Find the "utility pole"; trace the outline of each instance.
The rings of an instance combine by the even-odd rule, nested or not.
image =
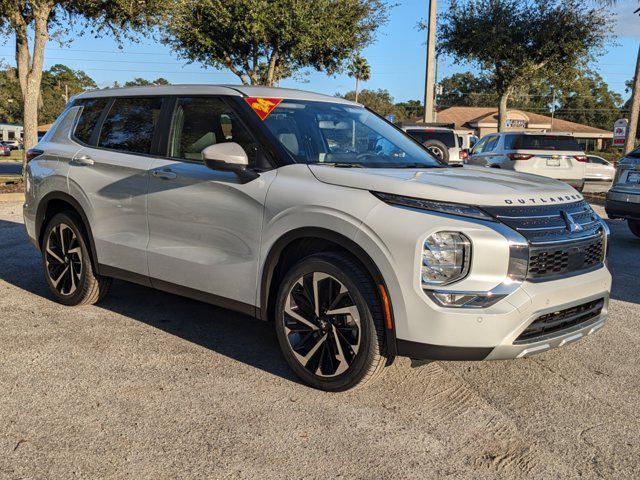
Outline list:
[[[434,104],[435,74],[435,65],[436,61],[435,56],[436,30],[436,12],[437,0],[429,0],[429,13],[428,26],[427,49],[425,80],[424,115],[423,119],[425,123],[434,122]]]
[[[553,91],[552,100],[552,107],[551,126],[551,130],[553,133],[554,129],[554,123],[556,107],[556,91],[554,87]]]
[[[636,135],[640,114],[640,46],[638,52],[638,56],[633,86],[631,106],[630,116],[630,120],[628,125],[628,129],[625,149],[625,153],[631,152],[635,146]]]

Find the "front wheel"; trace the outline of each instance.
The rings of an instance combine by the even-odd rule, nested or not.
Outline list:
[[[640,220],[628,220],[628,226],[630,230],[635,236],[640,237]]]
[[[362,386],[376,378],[384,368],[387,358],[381,353],[384,334],[382,309],[375,283],[359,264],[346,255],[329,253],[310,256],[298,263],[286,274],[279,291],[276,310],[276,333],[286,361],[296,374],[309,385],[325,391],[342,391]]]

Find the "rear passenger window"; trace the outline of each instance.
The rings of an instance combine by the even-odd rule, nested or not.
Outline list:
[[[484,147],[483,152],[489,152],[493,151],[496,146],[500,137],[496,136],[495,137],[491,137],[486,143]]]
[[[243,147],[249,159],[249,166],[255,166],[259,146],[232,110],[222,99],[214,97],[194,97],[190,98],[178,98],[172,122],[169,157],[195,161],[203,161],[202,150],[211,145],[227,142],[234,142]]]
[[[110,100],[102,97],[96,99],[89,99],[82,102],[82,111],[75,128],[74,136],[80,141],[89,145],[92,134],[102,112]]]
[[[163,97],[148,97],[146,98],[116,98],[116,99],[103,123],[98,144],[99,147],[128,152],[146,154],[150,153],[155,127],[159,119],[162,105]]]

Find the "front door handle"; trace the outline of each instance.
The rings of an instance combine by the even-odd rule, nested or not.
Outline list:
[[[164,168],[160,170],[153,170],[152,173],[153,176],[160,179],[169,180],[177,178],[177,174],[170,169],[168,168]]]
[[[90,156],[86,155],[82,155],[82,156],[74,158],[70,163],[73,165],[78,166],[89,166],[94,165],[94,161]]]

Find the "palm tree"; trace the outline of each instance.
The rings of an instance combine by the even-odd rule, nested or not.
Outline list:
[[[359,81],[361,80],[367,82],[371,77],[371,69],[369,64],[366,59],[360,56],[356,56],[351,63],[348,68],[348,75],[351,77],[356,79],[355,92],[355,101],[358,102],[359,86]]]

